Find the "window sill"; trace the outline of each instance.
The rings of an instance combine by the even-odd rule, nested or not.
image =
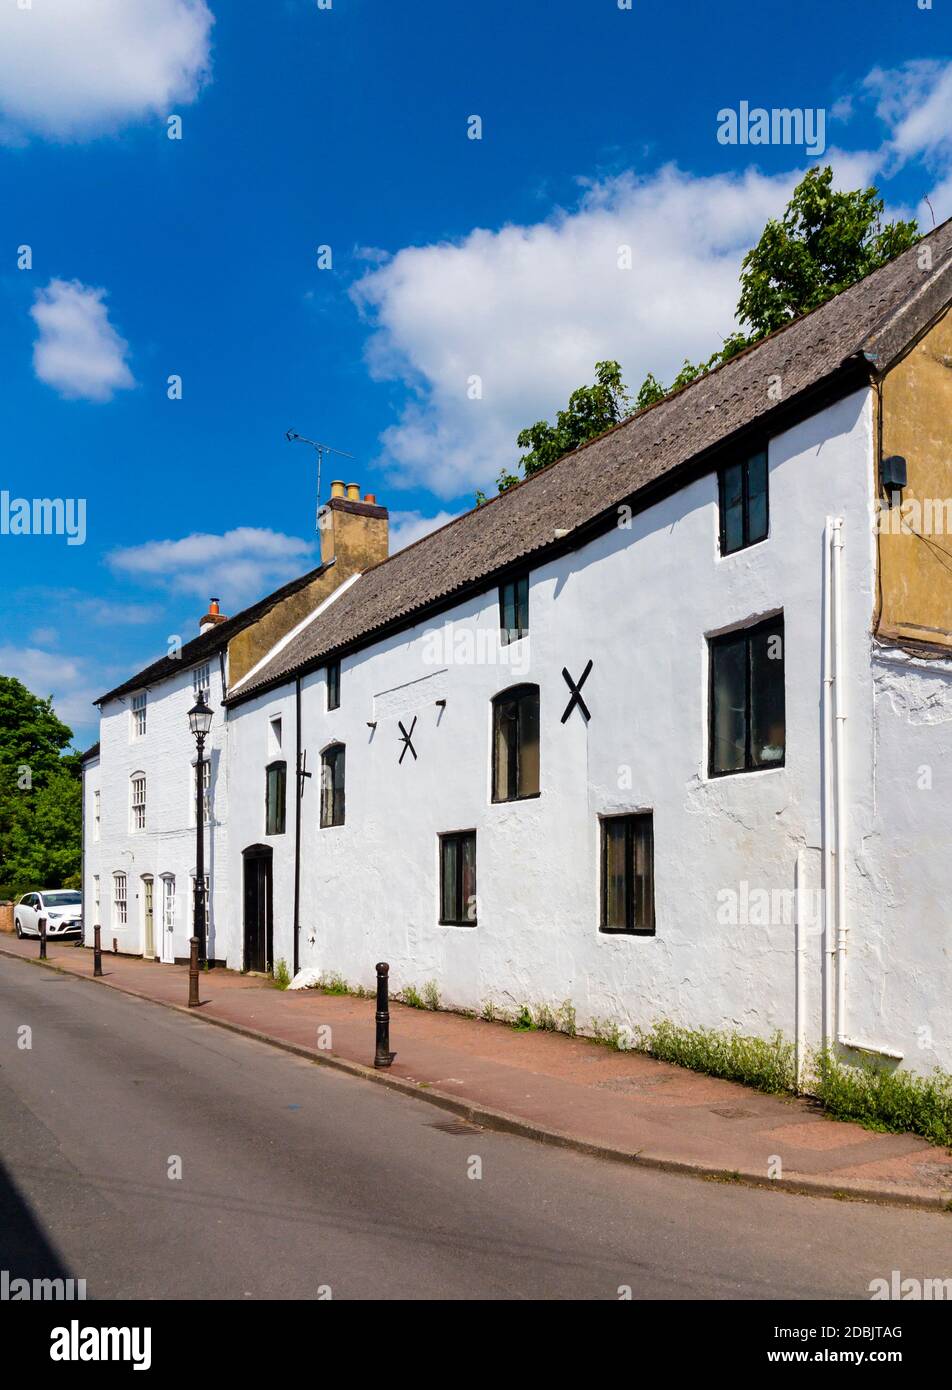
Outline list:
[[[475,928],[478,924],[476,920],[456,921],[449,921],[441,918],[437,920],[439,926],[462,928],[466,929]]]
[[[537,799],[541,796],[541,791],[539,792],[531,793],[521,796],[506,798],[492,798],[491,804],[496,805],[507,805]]]
[[[785,770],[785,760],[760,767],[755,767],[721,771],[708,770],[706,780],[711,781],[719,781],[729,778],[743,776],[754,776],[779,772]]]
[[[718,546],[715,558],[719,561],[727,561],[733,559],[734,557],[746,554],[766,544],[770,538],[769,530],[766,536],[758,540],[732,550],[725,552]]]
[[[657,929],[648,930],[642,929],[612,928],[600,926],[598,930],[600,935],[610,937],[629,937],[652,938],[657,937]]]

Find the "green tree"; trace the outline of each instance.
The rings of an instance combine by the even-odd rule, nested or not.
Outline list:
[[[69,748],[73,733],[54,713],[51,698],[42,699],[32,694],[19,680],[0,675],[0,896],[16,896],[34,886],[60,887],[76,879],[80,871],[81,841],[81,781],[80,754]]]
[[[741,269],[741,294],[737,309],[738,320],[751,326],[748,341],[752,342],[817,307],[912,246],[919,238],[916,221],[882,222],[884,204],[875,186],[849,192],[833,191],[833,168],[814,166],[795,189],[782,219],[768,221],[757,245],[745,255]]]

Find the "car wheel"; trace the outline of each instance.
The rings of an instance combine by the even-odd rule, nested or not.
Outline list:
[[[23,935],[21,924],[18,918],[15,922],[15,934],[18,939],[22,939]]]

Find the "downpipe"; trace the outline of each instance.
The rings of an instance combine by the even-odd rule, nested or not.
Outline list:
[[[903,1052],[850,1037],[848,1030],[848,971],[849,929],[846,883],[848,810],[846,784],[847,698],[843,636],[844,624],[843,571],[843,518],[830,518],[827,523],[827,553],[829,569],[827,620],[828,631],[825,727],[827,738],[823,824],[825,891],[824,898],[824,940],[827,975],[824,992],[824,1045],[828,1047],[832,1039],[845,1050],[865,1052],[894,1061],[902,1060]]]
[[[848,935],[845,883],[846,849],[845,737],[846,709],[845,679],[843,669],[843,595],[842,576],[843,518],[834,518],[830,524],[830,555],[832,627],[832,700],[833,844],[834,896],[836,936],[835,955],[836,1006],[835,1013],[837,1043],[846,1043],[847,998],[846,979]]]

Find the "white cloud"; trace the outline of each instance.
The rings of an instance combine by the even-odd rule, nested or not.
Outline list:
[[[62,139],[88,138],[149,114],[171,115],[178,106],[193,101],[209,74],[210,32],[214,19],[204,0],[35,0],[29,9],[21,9],[14,0],[5,0],[0,9],[0,138],[15,143],[30,134]]]
[[[79,726],[89,730],[95,723],[97,717],[92,703],[102,692],[95,684],[87,664],[81,657],[73,657],[45,651],[37,647],[25,647],[8,644],[0,646],[0,671],[19,680],[38,697],[45,698],[52,694],[57,715],[74,729]]]
[[[867,77],[864,85],[877,99],[877,113],[890,129],[890,149],[898,160],[924,156],[946,160],[952,150],[952,62],[945,63],[935,60],[915,60],[895,69],[874,69]]]
[[[952,215],[952,63],[935,60],[914,60],[894,69],[875,69],[865,78],[864,90],[875,98],[877,115],[887,124],[889,135],[880,153],[880,166],[887,177],[913,160],[919,160],[938,179],[930,194],[931,209],[923,200],[916,212],[921,228],[930,229],[934,212],[937,223]]]
[[[117,390],[130,388],[136,384],[125,359],[129,346],[110,323],[103,290],[85,286],[78,281],[52,280],[46,287],[37,291],[31,313],[40,333],[33,347],[33,363],[36,376],[68,398],[79,398],[100,402],[108,401]]]
[[[609,357],[621,361],[629,385],[635,389],[649,370],[670,380],[686,357],[707,357],[730,329],[738,295],[738,263],[769,217],[781,211],[797,178],[796,172],[768,178],[753,168],[742,175],[695,178],[669,165],[647,179],[628,174],[588,186],[577,208],[530,226],[507,225],[497,232],[477,228],[460,242],[408,248],[358,281],[351,294],[376,325],[368,346],[368,364],[377,379],[400,379],[416,393],[400,420],[381,437],[395,485],[423,484],[447,499],[493,480],[501,467],[516,462],[515,436],[523,425],[553,414],[577,385],[593,379],[594,362]],[[618,269],[619,247],[631,246],[632,270]],[[481,377],[482,399],[469,399],[468,384],[472,376]]]
[[[205,602],[212,594],[220,597],[223,612],[230,616],[248,603],[275,589],[314,566],[316,543],[262,528],[242,527],[220,534],[193,534],[177,540],[161,540],[118,549],[106,556],[107,562],[113,571],[144,583],[152,583],[173,593],[193,596]]]
[[[417,510],[396,511],[390,512],[389,529],[389,548],[391,554],[412,544],[455,519],[461,513],[442,510],[428,516]]]

